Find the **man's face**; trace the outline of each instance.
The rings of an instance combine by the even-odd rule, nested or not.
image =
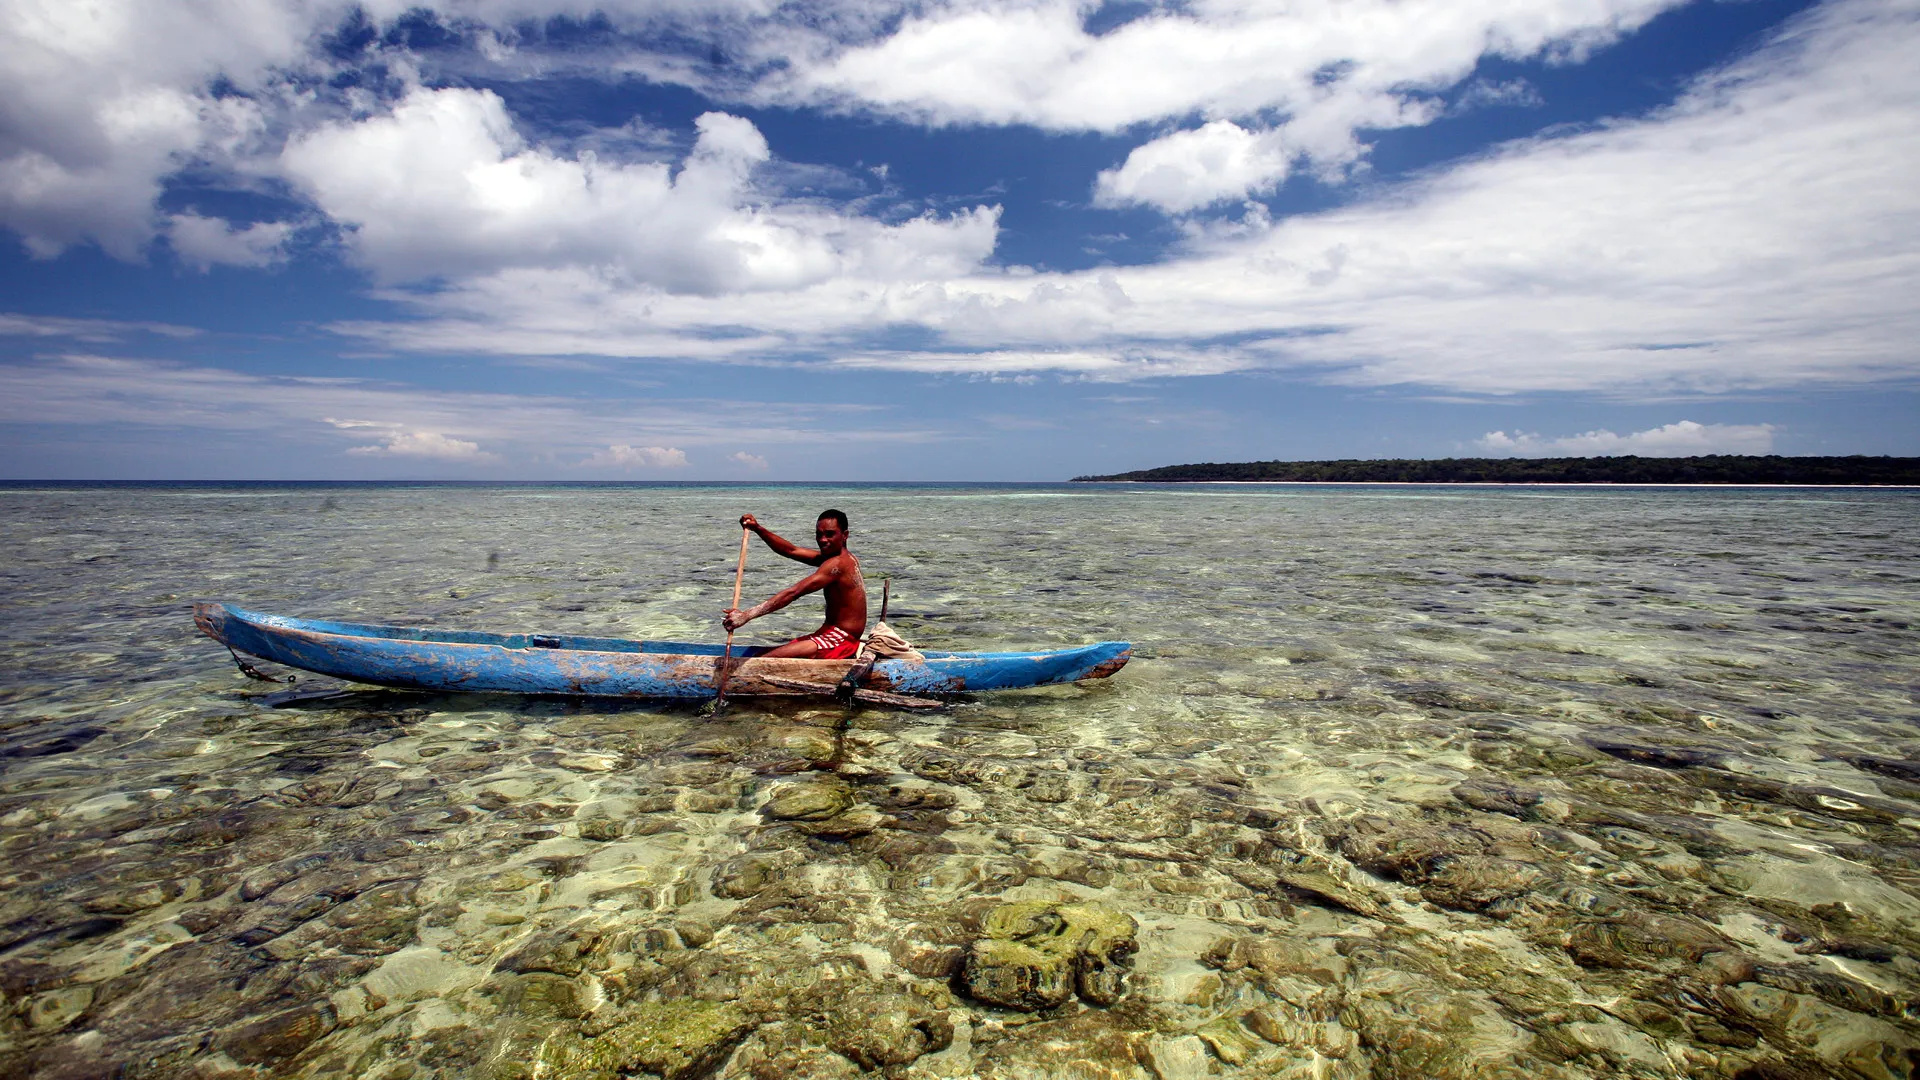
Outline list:
[[[836,519],[823,518],[816,521],[816,548],[825,554],[834,554],[844,549],[846,542],[846,534]]]

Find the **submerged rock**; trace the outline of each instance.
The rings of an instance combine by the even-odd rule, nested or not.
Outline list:
[[[1453,992],[1436,979],[1384,965],[1361,973],[1347,997],[1342,1019],[1353,1025],[1361,1044],[1391,1067],[1378,1075],[1420,1077],[1429,1080],[1485,1080],[1491,1078],[1518,1080],[1539,1075],[1538,1063],[1527,1054],[1532,1039],[1529,1033],[1506,1020],[1491,1002],[1476,995]]]
[[[1076,993],[1087,1003],[1104,1006],[1116,1003],[1125,993],[1125,982],[1137,947],[1137,924],[1131,916],[1098,903],[1055,904],[1042,901],[1024,901],[1000,906],[987,915],[983,928],[986,936],[972,944],[963,963],[962,979],[968,993],[976,999],[1024,1011],[1037,1011],[1062,1005]]]
[[[1088,1010],[1068,1017],[1026,1024],[989,1041],[976,1026],[973,1076],[979,1080],[1141,1080],[1147,1077],[1171,1075],[1163,1071],[1143,1069],[1140,1063],[1153,1060],[1147,1034],[1132,1029],[1118,1016],[1104,1010]],[[1187,1036],[1198,1050],[1200,1063],[1205,1064],[1206,1047],[1196,1038]]]
[[[600,943],[604,931],[588,922],[582,924],[535,934],[499,961],[495,968],[497,972],[523,974],[545,972],[563,976],[576,976],[584,969],[588,957]]]
[[[1230,1065],[1243,1066],[1261,1049],[1252,1034],[1238,1021],[1228,1017],[1220,1017],[1196,1030],[1195,1034],[1201,1039],[1217,1058]]]
[[[892,991],[850,993],[833,1013],[827,1029],[827,1046],[867,1070],[906,1066],[926,1054],[943,1050],[952,1043],[953,1026],[945,1010],[938,1010],[914,995]]]
[[[1362,890],[1338,878],[1328,868],[1302,865],[1273,869],[1274,887],[1291,896],[1319,904],[1343,909],[1362,916],[1398,924],[1401,920],[1383,904]]]
[[[1376,875],[1416,886],[1428,880],[1447,862],[1462,856],[1486,854],[1490,846],[1487,838],[1477,831],[1463,827],[1423,822],[1397,822],[1375,816],[1355,818],[1333,838],[1340,852],[1356,865]]]
[[[1734,943],[1708,924],[1689,916],[1630,910],[1617,916],[1583,922],[1568,933],[1566,948],[1576,962],[1587,968],[1656,969],[1696,963],[1709,953],[1735,950]]]
[[[1065,1003],[1073,994],[1072,955],[1039,948],[1015,941],[985,939],[974,943],[964,962],[963,977],[967,993],[976,999],[1005,1007],[1029,1012],[1056,1007]]]
[[[724,899],[743,899],[757,895],[782,877],[787,870],[800,864],[804,860],[798,853],[786,850],[748,852],[721,862],[714,870],[710,888],[714,896]]]
[[[238,1026],[221,1037],[220,1045],[234,1060],[249,1064],[266,1065],[292,1058],[334,1029],[338,1021],[332,1008],[324,1003],[294,1006]]]
[[[1447,862],[1420,887],[1421,895],[1430,902],[1450,909],[1479,912],[1486,911],[1500,901],[1524,895],[1543,877],[1542,872],[1534,866],[1516,860],[1486,856],[1464,856]]]
[[[794,824],[799,830],[807,835],[832,839],[848,839],[868,835],[888,822],[887,818],[878,811],[866,806],[855,806],[823,819],[798,821]]]
[[[1542,792],[1492,780],[1476,780],[1462,783],[1451,789],[1455,798],[1474,809],[1516,817],[1523,817],[1546,797]]]
[[[831,818],[849,808],[853,801],[850,787],[844,782],[837,779],[819,779],[781,784],[775,788],[766,804],[761,809],[762,814],[770,820],[818,821]]]
[[[542,1046],[540,1072],[554,1076],[581,1077],[625,1075],[641,1069],[669,1080],[686,1080],[708,1074],[757,1026],[754,1018],[737,1004],[682,998],[643,1004],[633,1009],[625,1022],[584,1043],[576,1039],[555,1039]]]
[[[35,1031],[48,1032],[63,1029],[84,1014],[95,998],[93,987],[85,985],[74,985],[61,988],[29,998],[23,1011],[28,1026]]]
[[[507,977],[503,995],[505,1009],[533,1020],[575,1019],[587,1012],[582,989],[574,980],[546,972],[534,972],[529,974]]]
[[[625,833],[625,823],[611,818],[597,817],[584,820],[578,825],[578,834],[582,839],[598,842],[608,842],[619,839]]]
[[[1152,1038],[1146,1045],[1144,1057],[1153,1076],[1161,1080],[1195,1080],[1212,1075],[1214,1069],[1209,1060],[1209,1047],[1205,1040],[1196,1035],[1185,1034],[1176,1036]]]

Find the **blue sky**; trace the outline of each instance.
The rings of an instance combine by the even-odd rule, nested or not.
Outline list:
[[[1041,0],[774,2],[770,0],[454,0],[356,5],[315,0],[9,0],[0,7],[0,475],[18,478],[281,478],[1037,480],[1201,460],[1643,453],[1920,453],[1920,7],[1911,0],[1320,0],[1094,4]]]

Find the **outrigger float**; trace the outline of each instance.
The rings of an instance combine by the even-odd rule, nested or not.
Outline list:
[[[194,606],[197,628],[235,652],[343,680],[397,688],[444,692],[484,692],[647,699],[715,698],[724,664],[726,696],[788,696],[833,693],[858,661],[762,657],[763,648],[735,648],[727,660],[720,645],[537,634],[503,634],[311,620],[251,612],[226,603],[210,602]],[[853,689],[855,698],[877,704],[934,704],[907,695],[952,695],[1108,678],[1130,659],[1131,643],[1108,641],[1062,650],[1026,652],[947,652],[922,650],[923,660],[891,658],[875,660]]]

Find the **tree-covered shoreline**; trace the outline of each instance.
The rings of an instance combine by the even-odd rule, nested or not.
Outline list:
[[[1801,457],[1738,455],[1710,455],[1690,457],[1650,457],[1628,456],[1546,458],[1352,459],[1320,461],[1275,461],[1183,464],[1116,474],[1077,476],[1075,482],[1225,482],[1431,483],[1740,484],[1811,485],[1920,485],[1920,458],[1880,456]]]

